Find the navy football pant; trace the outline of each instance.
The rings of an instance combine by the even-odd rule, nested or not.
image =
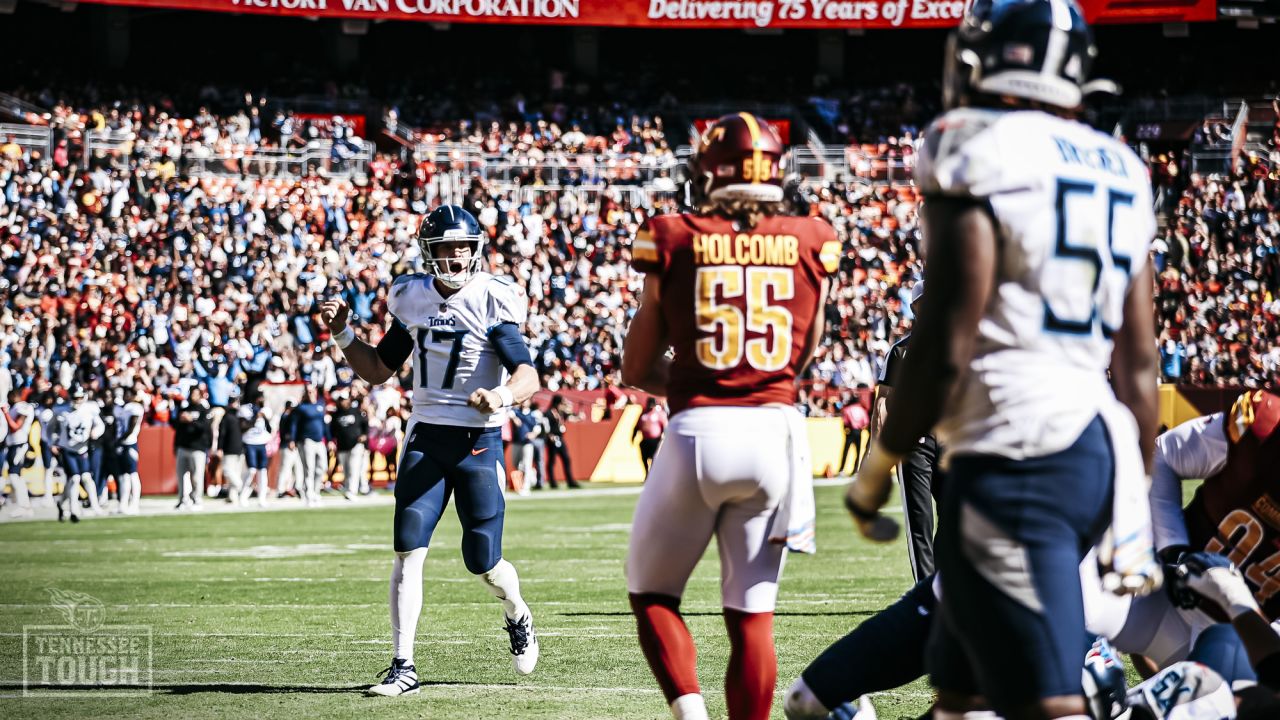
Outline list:
[[[925,671],[925,647],[937,602],[932,587],[935,578],[931,575],[917,584],[892,605],[869,618],[818,656],[801,674],[806,685],[826,708],[835,708],[843,703],[853,701],[865,694],[897,688],[921,677]]]
[[[1210,627],[1200,634],[1188,659],[1208,666],[1230,683],[1240,681],[1257,682],[1257,675],[1250,663],[1243,643],[1232,626],[1227,624],[1217,624]]]
[[[130,474],[138,472],[138,460],[139,456],[136,443],[129,445],[123,445],[119,447],[117,459],[117,470],[122,474]]]
[[[99,495],[105,492],[108,472],[104,472],[104,461],[105,451],[103,447],[99,446],[95,446],[90,449],[89,455],[90,473],[94,485]]]
[[[995,456],[955,456],[952,461],[939,521],[937,556],[943,602],[930,639],[929,667],[935,688],[963,695],[984,695],[998,713],[1048,697],[1081,694],[1081,665],[1091,640],[1086,636],[1078,565],[1110,523],[1114,462],[1108,431],[1100,418],[1095,418],[1070,448],[1046,456],[1016,460]]]
[[[462,550],[464,562],[469,572],[480,574],[492,569],[502,557],[501,541],[505,504],[501,479],[505,473],[500,428],[472,428],[416,423],[411,428],[401,458],[395,491],[394,548],[397,553],[429,547],[432,535],[452,495],[456,495],[457,513],[463,529]]]
[[[67,475],[68,480],[78,475],[85,474],[90,474],[90,461],[88,453],[78,453],[66,449],[62,449],[60,459],[62,465]]]

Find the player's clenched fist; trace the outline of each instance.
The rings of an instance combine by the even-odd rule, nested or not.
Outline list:
[[[491,414],[504,407],[503,399],[497,392],[483,388],[477,390],[470,395],[468,402],[469,405],[484,414]]]
[[[331,332],[337,332],[346,327],[350,309],[348,305],[341,299],[331,299],[322,303],[320,307],[320,315],[322,320]]]

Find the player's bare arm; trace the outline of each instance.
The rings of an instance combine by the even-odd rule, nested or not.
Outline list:
[[[996,273],[997,241],[993,220],[984,205],[966,200],[931,198],[924,207],[926,227],[931,228],[929,290],[923,298],[923,307],[912,335],[912,351],[903,358],[905,366],[901,376],[918,379],[893,393],[887,404],[880,441],[886,450],[897,455],[906,453],[940,418],[946,401],[973,356],[978,326],[993,291]]]
[[[469,405],[483,413],[490,414],[504,407],[519,405],[533,396],[541,386],[537,371],[531,364],[521,364],[512,373],[511,378],[502,386],[511,397],[504,397],[504,393],[499,389],[477,389],[468,400]]]
[[[343,300],[334,298],[321,304],[321,318],[330,331],[349,365],[361,379],[372,384],[381,384],[390,378],[395,372],[383,363],[377,348],[355,337],[354,331],[348,325],[350,308]]]
[[[513,322],[502,322],[489,329],[488,339],[504,369],[510,374],[509,379],[501,385],[490,388],[478,388],[468,398],[468,405],[483,413],[492,414],[506,407],[516,406],[532,397],[540,387],[540,381],[532,359],[517,323]]]
[[[1156,345],[1152,340],[1156,335],[1154,328],[1154,310],[1151,298],[1153,283],[1152,267],[1149,260],[1131,282],[1125,300],[1123,325],[1114,337],[1111,372],[1115,397],[1128,407],[1138,424],[1140,445],[1147,474],[1152,473],[1155,441],[1158,428],[1158,395],[1157,391],[1158,357]]]
[[[641,304],[632,320],[628,329],[623,352],[622,379],[625,384],[656,395],[665,395],[670,362],[664,357],[667,345],[665,329],[660,309],[661,285],[659,277],[652,274],[646,277],[641,297]]]
[[[892,395],[892,387],[879,383],[876,388],[869,427],[870,433],[870,440],[873,441],[879,437],[886,415],[886,411],[889,399]]]
[[[813,320],[807,338],[806,346],[802,356],[803,360],[800,367],[801,372],[812,362],[817,349],[821,344],[825,330],[825,316],[823,309],[829,295],[830,285],[830,278],[822,278],[817,303],[813,316]]]
[[[930,290],[922,299],[922,308],[912,338],[912,351],[904,357],[901,376],[919,379],[895,391],[887,403],[882,427],[846,495],[846,504],[865,535],[874,531],[878,510],[887,502],[891,487],[891,469],[940,418],[946,401],[973,355],[979,322],[994,289],[997,250],[996,231],[991,216],[983,205],[969,200],[938,197],[929,199],[924,208],[926,227],[933,231],[929,239],[931,250],[929,280]],[[877,535],[871,539],[892,539]]]

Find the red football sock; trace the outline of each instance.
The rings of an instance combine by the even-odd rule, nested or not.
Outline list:
[[[777,665],[773,634],[773,613],[749,613],[726,608],[724,616],[730,639],[731,651],[725,684],[726,698],[730,720],[765,720],[769,718],[776,683]]]
[[[636,617],[640,644],[647,661],[668,703],[683,695],[700,693],[696,670],[696,646],[679,612],[680,598],[654,593],[630,594],[630,603]]]

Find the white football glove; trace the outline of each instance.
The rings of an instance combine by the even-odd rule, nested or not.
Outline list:
[[[1218,607],[1232,620],[1248,612],[1259,613],[1259,606],[1238,568],[1223,555],[1200,552],[1186,555],[1176,569],[1178,583],[1197,596],[1202,600]]]
[[[1149,538],[1137,533],[1118,540],[1110,527],[1097,546],[1097,563],[1103,588],[1117,595],[1129,595],[1144,596],[1157,590],[1163,585],[1163,571]]]

